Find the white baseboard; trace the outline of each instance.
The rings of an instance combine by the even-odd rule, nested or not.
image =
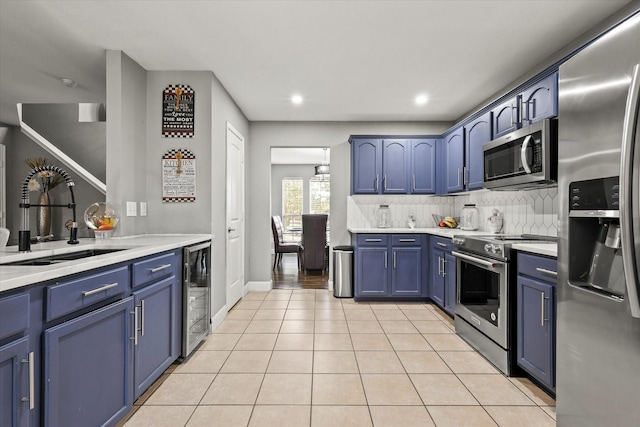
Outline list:
[[[328,280],[328,289],[329,291],[333,291],[333,282],[332,280]]]
[[[211,332],[215,331],[216,328],[222,323],[226,316],[228,311],[228,310],[225,304],[216,314],[212,316],[211,321]]]
[[[272,288],[272,281],[250,281],[245,284],[244,291],[245,294],[251,291],[258,292],[267,292],[271,290]]]

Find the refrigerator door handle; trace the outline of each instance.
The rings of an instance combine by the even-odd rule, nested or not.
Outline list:
[[[633,69],[631,82],[626,103],[623,133],[620,178],[620,219],[622,234],[622,257],[628,298],[632,316],[640,319],[640,302],[638,294],[638,272],[635,264],[634,235],[632,228],[632,194],[639,189],[632,188],[634,159],[634,137],[635,129],[638,118],[638,104],[640,88],[640,64],[636,64]]]

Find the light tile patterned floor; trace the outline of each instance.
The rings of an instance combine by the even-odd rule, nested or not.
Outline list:
[[[138,400],[125,427],[148,426],[225,426],[357,427],[416,426],[502,426],[506,427],[555,426],[555,401],[524,378],[506,378],[455,334],[452,320],[433,305],[413,303],[355,303],[350,299],[336,299],[326,290],[274,290],[250,293],[230,311],[226,319],[185,363],[172,366],[154,386]]]

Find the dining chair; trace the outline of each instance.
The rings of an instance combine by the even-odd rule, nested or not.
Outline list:
[[[328,253],[327,233],[326,229],[327,227],[328,215],[324,214],[302,214],[302,268],[305,270],[323,270],[327,269]]]
[[[300,270],[301,266],[302,246],[300,242],[284,242],[283,233],[283,224],[280,216],[272,216],[271,221],[275,253],[273,269],[275,269],[282,259],[282,253],[296,253],[298,261],[298,269]]]

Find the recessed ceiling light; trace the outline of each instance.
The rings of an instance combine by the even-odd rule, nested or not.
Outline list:
[[[291,102],[296,105],[298,105],[302,103],[303,101],[303,99],[301,95],[297,94],[291,97]]]
[[[423,105],[427,103],[428,99],[426,95],[423,94],[421,95],[416,96],[415,101],[416,104],[419,105]]]
[[[72,88],[77,86],[77,82],[74,80],[66,78],[62,78],[61,80],[64,85],[68,87]]]

